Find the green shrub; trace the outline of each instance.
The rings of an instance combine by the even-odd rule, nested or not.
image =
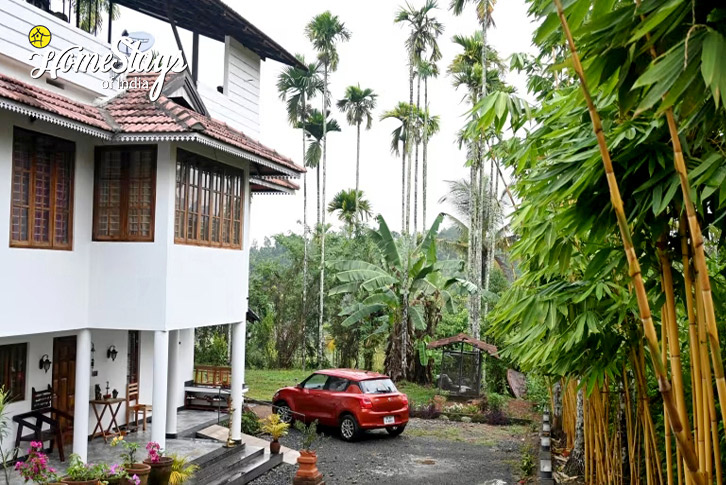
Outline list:
[[[249,409],[245,409],[242,414],[241,424],[242,432],[246,434],[255,436],[261,434],[261,429],[258,416],[254,412]]]
[[[507,397],[500,394],[494,393],[490,393],[487,395],[488,411],[491,412],[498,413],[503,412],[504,409],[508,400]]]

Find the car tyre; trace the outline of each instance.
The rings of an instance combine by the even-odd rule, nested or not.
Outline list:
[[[387,427],[386,430],[389,434],[390,435],[394,437],[398,436],[403,433],[406,427],[406,423],[402,425],[394,426]]]
[[[274,404],[277,413],[280,417],[280,421],[287,424],[292,424],[294,420],[293,413],[289,405],[284,401],[279,401]]]
[[[354,416],[347,414],[341,417],[339,428],[340,435],[343,440],[347,442],[352,442],[358,439],[360,435],[360,428]]]

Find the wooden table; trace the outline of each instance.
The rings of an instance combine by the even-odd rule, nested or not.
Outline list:
[[[91,436],[91,440],[101,435],[106,443],[108,438],[118,435],[120,432],[116,417],[120,409],[121,404],[125,402],[125,398],[118,397],[116,398],[97,400],[91,400],[90,402],[97,420],[97,423]],[[102,419],[106,412],[108,409],[112,420],[104,431]],[[115,431],[111,430],[115,427]],[[100,415],[99,412],[99,406],[100,408]]]

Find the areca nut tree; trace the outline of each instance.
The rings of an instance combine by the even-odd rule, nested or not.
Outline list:
[[[347,86],[344,97],[338,101],[337,105],[340,110],[346,114],[346,119],[349,124],[356,127],[357,133],[356,160],[355,191],[359,193],[360,189],[359,181],[360,177],[361,126],[365,123],[366,130],[371,130],[373,119],[373,110],[375,109],[377,101],[377,94],[372,89],[368,88],[362,89],[360,85],[354,86]]]
[[[402,162],[401,191],[401,234],[406,234],[406,216],[408,209],[406,194],[407,178],[406,180],[408,147],[413,137],[412,131],[413,127],[409,120],[413,115],[415,108],[412,104],[408,104],[404,102],[400,102],[392,109],[384,112],[380,118],[381,120],[390,119],[398,120],[401,123],[391,133],[391,152],[396,155],[400,155]]]
[[[355,189],[349,190],[342,190],[335,195],[328,206],[328,213],[337,213],[340,221],[344,223],[346,231],[351,234],[359,222],[370,217],[372,214],[370,202],[363,198],[363,192]]]
[[[430,15],[432,11],[438,8],[436,0],[427,0],[419,10],[408,3],[397,12],[394,19],[394,23],[406,23],[409,27],[409,34],[406,40],[406,47],[409,57],[409,103],[414,106],[414,80],[416,76],[416,67],[419,61],[425,58],[428,52],[428,61],[437,61],[441,59],[441,53],[437,40],[444,28],[443,24]],[[414,226],[417,224],[417,212],[418,183],[414,187]],[[415,144],[416,149],[414,166],[416,180],[418,175],[418,144]],[[410,231],[410,210],[406,215],[406,232]],[[406,187],[406,196],[410,201],[411,195],[411,182]],[[420,107],[420,78],[419,80],[419,99],[416,103],[416,107]],[[409,166],[411,156],[410,152],[414,147],[409,144]],[[410,180],[411,165],[408,169]],[[417,121],[410,118],[409,123]],[[410,127],[410,132],[415,128]],[[417,228],[413,227],[415,233]]]
[[[428,94],[428,79],[438,77],[439,71],[437,64],[433,61],[428,61],[421,59],[418,64],[417,74],[419,79],[423,79],[424,83],[424,103],[423,108],[425,115],[424,126],[428,126],[428,115],[429,111]],[[429,134],[428,130],[424,130],[423,143],[422,170],[422,227],[426,227],[427,221],[427,185],[428,163],[428,147],[429,139],[434,134]]]
[[[350,39],[351,33],[340,19],[329,11],[325,11],[312,19],[306,27],[305,32],[318,54],[318,58],[323,66],[323,95],[322,110],[324,113],[329,105],[329,74],[337,70],[339,59],[336,44]],[[322,142],[322,186],[320,207],[321,227],[322,231],[321,238],[320,281],[319,305],[318,340],[318,362],[322,363],[324,355],[323,323],[324,315],[324,285],[325,263],[325,211],[327,148],[327,117],[323,117]]]
[[[278,77],[277,86],[280,99],[286,102],[289,123],[293,126],[301,129],[302,137],[302,157],[306,166],[311,166],[307,163],[306,150],[306,143],[307,133],[305,127],[309,110],[308,101],[323,90],[323,85],[319,70],[319,63],[308,63],[300,53],[295,56],[305,68],[290,66],[285,67]],[[308,265],[307,181],[307,173],[303,173],[303,238],[304,242],[302,300],[302,336],[303,340],[302,351],[302,363],[304,369],[306,357],[305,352],[307,297]]]

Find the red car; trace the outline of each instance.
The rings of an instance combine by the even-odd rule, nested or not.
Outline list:
[[[404,431],[409,418],[408,399],[406,395],[398,391],[390,378],[375,372],[351,369],[328,369],[315,372],[295,387],[286,387],[279,390],[274,394],[273,403],[282,421],[289,423],[298,418],[306,422],[318,420],[320,424],[339,428],[341,437],[346,441],[354,441],[364,430],[380,428],[384,428],[393,436],[399,435]]]

